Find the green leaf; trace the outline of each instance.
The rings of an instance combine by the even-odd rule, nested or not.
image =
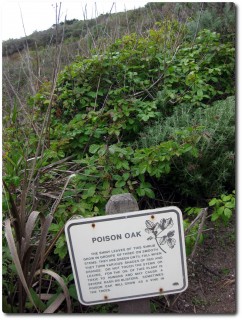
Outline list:
[[[224,212],[225,207],[223,206],[221,206],[217,211],[219,216],[221,216]]]
[[[211,219],[212,222],[216,221],[219,217],[217,210],[216,212],[212,214]]]
[[[130,176],[131,175],[127,172],[123,174],[123,177],[124,181],[127,181]]]
[[[112,191],[112,195],[115,195],[124,193],[125,190],[121,188],[114,188]]]
[[[78,300],[78,298],[76,288],[74,284],[70,285],[70,286],[68,290],[70,295],[70,296],[76,300]]]
[[[197,92],[197,94],[199,97],[203,97],[203,90],[201,89],[200,88]]]
[[[88,96],[94,98],[96,98],[96,94],[98,93],[94,92],[90,91],[92,92],[88,92],[87,95]]]
[[[97,152],[100,148],[102,146],[95,144],[91,145],[89,148],[89,152],[93,154]]]
[[[66,257],[67,253],[67,247],[63,245],[62,247],[57,247],[54,252],[54,253],[59,255],[60,259],[62,260]]]
[[[125,170],[129,170],[130,169],[128,161],[122,161],[122,168],[127,169]]]
[[[209,206],[213,206],[217,203],[217,199],[215,198],[214,198],[209,202]]]
[[[235,203],[230,202],[226,202],[228,203],[225,203],[225,207],[227,208],[231,208],[231,209],[235,208]]]
[[[49,228],[49,231],[56,232],[58,232],[61,228],[63,226],[61,226],[57,224],[52,223]]]
[[[145,189],[145,194],[150,198],[154,199],[155,198],[155,194],[152,189],[146,188]]]
[[[230,208],[225,208],[224,211],[224,215],[229,219],[232,215],[232,210],[228,209]]]
[[[167,164],[165,164],[164,169],[166,174],[168,174],[170,171],[170,166],[167,162]]]
[[[121,181],[117,181],[115,184],[115,187],[119,188],[123,188],[121,187],[125,186],[126,182],[122,180]]]
[[[222,195],[221,198],[224,202],[229,201],[232,197],[232,195],[229,195],[225,196],[227,195]]]
[[[106,180],[103,182],[103,184],[102,189],[107,190],[109,190],[110,186],[110,182]]]
[[[138,187],[136,191],[139,196],[144,196],[145,194],[145,189],[140,187],[139,188]]]
[[[39,310],[43,312],[46,308],[45,302],[44,304],[43,301],[40,299],[38,294],[31,288],[30,287],[30,291],[32,298],[35,303],[35,304]]]
[[[149,165],[145,162],[141,162],[139,165],[138,170],[139,168],[139,173],[142,174],[144,174],[145,173],[147,169],[147,165]]]
[[[90,187],[87,191],[87,195],[88,197],[92,197],[95,193],[96,189],[96,186],[94,186]]]

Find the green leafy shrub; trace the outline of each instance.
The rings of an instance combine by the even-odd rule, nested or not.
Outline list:
[[[80,152],[84,154],[91,144],[97,144],[101,140],[111,144],[122,141],[126,142],[133,141],[144,125],[157,117],[159,113],[170,114],[175,110],[174,105],[186,103],[192,106],[204,106],[213,99],[226,96],[234,92],[233,72],[234,68],[234,49],[231,43],[220,43],[219,34],[206,30],[202,31],[196,39],[194,43],[185,41],[186,28],[175,21],[159,24],[159,30],[151,30],[146,38],[132,34],[116,41],[103,55],[94,55],[88,59],[81,58],[76,62],[67,67],[59,76],[53,107],[51,143],[55,151],[62,149],[67,154]],[[45,107],[46,96],[38,94],[33,101],[42,108]]]
[[[231,2],[232,3],[226,2],[228,3],[203,3],[203,9],[200,13],[201,7],[200,3],[200,10],[197,11],[193,19],[192,19],[188,23],[189,32],[192,38],[193,37],[198,27],[198,31],[205,29],[209,29],[213,31],[217,32],[226,37],[229,35],[233,35],[235,38],[236,29],[235,25],[236,17],[236,9],[235,4]],[[199,20],[199,25],[198,23]]]
[[[234,93],[234,86],[235,50],[231,42],[222,43],[219,34],[203,29],[193,43],[186,43],[181,46],[174,57],[166,61],[167,65],[169,66],[164,74],[163,87],[158,93],[157,106],[165,115],[170,115],[173,111],[175,105],[186,103],[192,106],[206,106],[216,99],[223,98]]]
[[[172,138],[179,142],[185,132],[189,138],[190,130],[197,131],[198,135],[196,146],[198,150],[198,154],[197,158],[193,158],[185,157],[181,160],[175,161],[172,173],[164,182],[167,186],[171,185],[179,187],[179,193],[198,200],[221,194],[226,190],[233,190],[235,185],[234,176],[235,162],[234,164],[235,142],[235,97],[230,97],[225,100],[215,102],[211,107],[195,109],[187,106],[180,106],[175,109],[173,115],[167,118],[161,118],[152,125],[154,126],[149,127],[140,135],[140,139],[136,142],[139,146],[146,147],[151,145],[155,145]]]
[[[196,156],[196,150],[190,138],[189,144],[184,140],[180,143],[171,140],[149,148],[134,149],[130,147],[126,147],[121,143],[115,144],[108,146],[105,144],[92,144],[84,158],[74,161],[78,166],[78,172],[70,182],[70,190],[65,192],[64,200],[55,213],[55,217],[50,229],[51,235],[56,236],[69,218],[76,214],[80,214],[84,217],[105,214],[104,207],[111,195],[131,192],[138,200],[145,199],[154,199],[158,190],[149,182],[149,177],[154,177],[158,178],[169,173],[171,169],[171,165],[174,159],[190,154]],[[55,253],[63,260],[67,253],[65,238],[61,235],[56,244]]]
[[[212,212],[211,221],[216,221],[220,219],[226,224],[230,219],[232,217],[233,211],[235,208],[235,191],[231,192],[233,193],[227,195],[223,194],[218,198],[214,198],[210,200],[209,205],[213,209]]]
[[[209,214],[206,219],[210,218],[212,222],[216,222],[215,226],[220,226],[221,220],[226,226],[232,217],[236,207],[235,202],[235,190],[230,194],[222,194],[217,198],[213,198],[208,202],[207,207]],[[183,223],[185,231],[189,230],[185,237],[186,251],[189,256],[192,252],[195,244],[198,241],[199,244],[203,243],[205,237],[203,231],[206,227],[206,221],[204,224],[199,236],[197,240],[200,220],[199,218],[197,223],[194,222],[203,209],[199,207],[189,207],[184,210],[184,214],[185,218],[184,217]],[[191,217],[194,218],[192,227],[191,224]]]

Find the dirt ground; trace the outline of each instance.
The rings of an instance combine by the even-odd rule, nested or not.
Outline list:
[[[232,314],[236,313],[236,257],[235,222],[231,222],[229,226],[216,228],[212,225],[207,227],[210,229],[203,244],[198,247],[195,255],[192,261],[188,258],[188,269],[189,285],[186,291],[177,295],[172,296],[168,296],[160,301],[160,312],[191,314]]]

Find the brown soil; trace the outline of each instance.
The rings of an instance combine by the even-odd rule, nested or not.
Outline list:
[[[236,261],[235,238],[235,224],[231,223],[226,227],[222,227],[206,226],[211,229],[207,234],[205,241],[197,249],[193,260],[188,258],[188,271],[189,285],[186,291],[177,295],[172,296],[168,296],[160,301],[160,310],[154,310],[154,312],[160,312],[179,313],[186,314],[190,313],[203,314],[232,314],[236,312],[236,282],[235,275]],[[157,305],[157,300],[153,302]]]

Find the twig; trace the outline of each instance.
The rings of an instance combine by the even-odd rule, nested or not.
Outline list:
[[[218,277],[221,277],[221,274],[217,273],[217,272],[212,270],[206,266],[202,263],[201,264],[201,265],[204,269],[212,274],[213,274]]]
[[[205,229],[201,231],[204,232],[202,233],[207,232],[215,229],[213,228],[208,228],[210,229]],[[184,236],[186,237],[190,237],[197,234],[198,233],[192,233],[194,234],[188,234]]]
[[[235,279],[226,279],[228,280],[223,280],[216,283],[215,285],[216,286],[214,287],[219,286],[219,288],[222,288],[226,286],[231,285],[235,283]]]
[[[173,307],[173,306],[179,298],[182,293],[181,293],[177,294],[177,295],[173,302],[172,301],[171,307]]]
[[[204,212],[205,209],[203,207],[202,209],[195,219],[193,220],[189,226],[185,231],[185,235],[187,235],[192,227],[193,227],[198,220],[203,216]]]
[[[48,126],[50,118],[52,106],[52,102],[54,97],[54,92],[56,87],[57,81],[57,72],[53,72],[55,73],[55,76],[53,86],[51,92],[49,104],[47,109],[45,117],[43,123],[37,146],[35,155],[32,167],[29,178],[29,182],[27,187],[26,194],[27,194],[30,188],[31,182],[34,175],[35,170],[37,161],[37,156],[38,158],[40,151],[41,153],[41,158],[43,157],[44,147],[44,143],[46,139],[46,131],[48,128]],[[60,58],[61,50],[59,51],[57,67],[58,68],[60,62]],[[42,143],[42,147],[41,149],[41,145]],[[63,37],[62,40],[63,42]]]
[[[202,220],[201,218],[201,223],[199,225],[198,232],[195,244],[193,250],[191,254],[191,259],[193,259],[198,243],[203,230],[203,228],[207,214],[208,210],[208,208],[204,208],[202,211],[203,213]]]
[[[204,3],[202,1],[201,6],[199,13],[199,17],[197,23],[196,29],[193,40],[192,46],[193,46],[197,35],[200,22],[201,16],[202,10],[203,12],[203,7]]]
[[[27,35],[25,29],[25,28],[22,12],[21,8],[19,5],[20,11],[21,19],[24,32],[26,41],[27,55],[27,65],[29,73],[30,82],[30,86],[32,90],[32,94],[35,95],[36,93],[36,91],[34,85],[33,79],[32,75],[33,77],[33,72],[31,67],[30,58],[29,45],[28,47]]]
[[[54,203],[51,209],[50,214],[53,215],[54,215],[55,212],[62,198],[64,193],[71,178],[75,176],[75,174],[73,174],[69,176],[64,186],[62,191],[59,196]]]
[[[95,104],[94,108],[94,112],[96,110],[97,100],[98,92],[100,84],[101,76],[99,76],[99,78],[96,92],[95,103],[93,104]]]
[[[30,122],[37,136],[40,137],[37,129],[35,125],[30,117],[29,113],[26,110],[23,104],[22,103],[20,98],[16,91],[11,83],[11,82],[6,73],[4,71],[3,74],[7,81],[13,93],[18,101],[21,108]]]
[[[72,155],[70,156],[69,156],[54,163],[52,163],[46,166],[41,168],[40,170],[42,173],[45,172],[50,169],[53,169],[53,167],[57,167],[56,166],[65,162],[68,160],[72,159],[74,156]]]

